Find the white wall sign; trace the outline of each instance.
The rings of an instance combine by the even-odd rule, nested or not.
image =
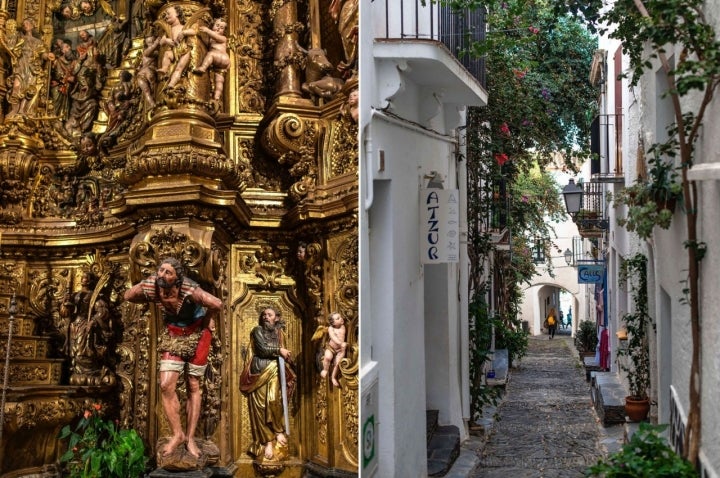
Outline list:
[[[420,234],[421,263],[426,264],[459,262],[459,214],[460,206],[458,189],[421,189],[420,200],[421,221]]]

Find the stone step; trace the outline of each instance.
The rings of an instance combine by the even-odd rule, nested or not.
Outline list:
[[[612,372],[594,372],[590,373],[591,379],[591,396],[592,402],[598,417],[604,426],[621,423],[625,423],[625,399],[627,393],[617,374]]]
[[[583,364],[585,369],[586,375],[586,380],[589,381],[591,380],[591,372],[598,372],[603,371],[599,365],[595,360],[595,355],[591,356],[583,357]]]
[[[446,475],[459,455],[460,451],[460,435],[458,427],[451,425],[449,426],[441,426],[436,429],[430,440],[427,453],[428,461],[428,476],[438,477]]]

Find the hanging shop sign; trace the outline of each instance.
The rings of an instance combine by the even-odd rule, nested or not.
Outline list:
[[[578,264],[578,283],[583,284],[599,284],[603,283],[605,269],[603,264]]]
[[[421,218],[420,239],[421,261],[424,264],[451,263],[459,261],[459,217],[460,204],[458,189],[421,189],[420,203]]]

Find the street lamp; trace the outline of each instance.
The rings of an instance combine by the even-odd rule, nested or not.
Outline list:
[[[572,251],[568,248],[567,248],[564,253],[564,257],[567,264],[569,266],[572,264],[573,260],[573,255]]]
[[[574,218],[578,214],[581,208],[583,193],[583,188],[575,184],[574,179],[570,179],[568,184],[563,188],[562,193],[564,197],[567,213]]]

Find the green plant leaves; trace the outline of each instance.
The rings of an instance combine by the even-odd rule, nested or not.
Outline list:
[[[697,474],[690,463],[675,453],[661,435],[667,425],[656,426],[641,422],[639,428],[621,450],[592,466],[586,471],[586,476],[591,477],[618,478],[695,478]]]
[[[100,405],[95,405],[93,410],[87,410],[72,432],[70,425],[63,427],[59,435],[59,439],[68,439],[68,450],[60,457],[60,462],[64,464],[70,478],[136,478],[143,475],[148,459],[145,455],[145,446],[141,438],[135,430],[119,429],[113,421],[104,419],[99,415]]]

